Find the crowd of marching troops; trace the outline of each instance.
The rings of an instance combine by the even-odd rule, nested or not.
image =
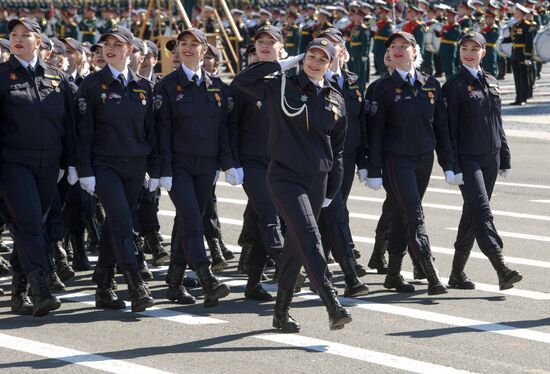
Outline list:
[[[523,277],[504,263],[501,239],[494,225],[489,203],[497,175],[510,176],[511,157],[502,125],[499,81],[506,72],[507,61],[500,65],[495,48],[502,24],[512,15],[510,38],[512,43],[511,67],[518,87],[516,105],[530,98],[537,71],[533,58],[533,37],[539,24],[548,22],[544,4],[490,4],[489,9],[474,3],[460,4],[457,9],[420,0],[415,5],[355,2],[324,5],[288,3],[284,8],[230,10],[244,41],[238,42],[228,24],[224,24],[243,59],[243,70],[229,83],[219,78],[222,55],[217,47],[208,43],[206,35],[217,27],[208,5],[192,15],[193,28],[184,28],[163,46],[152,41],[153,27],[142,40],[136,36],[147,22],[141,9],[123,19],[114,7],[89,5],[83,10],[69,3],[63,6],[55,23],[40,8],[1,7],[0,31],[7,39],[0,39],[0,222],[13,238],[11,308],[14,313],[42,316],[61,307],[55,293],[64,291],[76,272],[92,270],[97,308],[122,309],[126,306],[117,294],[116,272],[124,275],[133,311],[140,312],[155,304],[146,282],[154,277],[148,267],[168,265],[166,299],[183,305],[197,302],[187,289],[202,287],[205,307],[213,307],[231,291],[217,276],[236,255],[224,245],[214,189],[221,170],[230,185],[242,185],[248,198],[239,244],[242,248],[238,270],[248,276],[245,297],[268,302],[274,297],[261,286],[266,266],[274,266],[278,288],[272,325],[286,333],[300,331],[300,325],[288,314],[292,298],[306,277],[327,308],[331,329],[341,329],[352,317],[339,303],[327,263],[333,256],[344,276],[346,298],[368,295],[368,286],[360,280],[367,272],[357,261],[361,254],[352,241],[347,202],[355,176],[370,189],[387,191],[369,267],[386,276],[384,287],[410,293],[416,289],[400,275],[403,258],[409,252],[417,279],[428,279],[428,295],[447,293],[435,269],[421,206],[432,171],[435,152],[448,184],[460,187],[464,200],[449,285],[463,290],[476,288],[464,270],[475,239],[495,269],[501,290],[510,288]],[[176,210],[169,252],[163,247],[158,214],[161,187],[167,191]],[[425,49],[425,33],[437,22],[444,24],[435,32],[441,43],[438,54]],[[155,69],[161,48],[168,50],[172,72],[161,78]],[[92,268],[87,253],[98,253],[98,261]],[[444,73],[447,81],[442,88],[436,77]],[[185,276],[188,269],[194,270],[196,277]],[[10,265],[2,262],[2,275]]]

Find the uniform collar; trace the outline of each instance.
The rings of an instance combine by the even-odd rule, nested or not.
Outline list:
[[[463,64],[462,66],[475,78],[479,77],[478,76],[478,74],[482,74],[482,71],[480,70],[474,69],[467,66]]]
[[[390,76],[389,76],[396,85],[400,87],[406,84],[406,83],[405,79],[401,76],[397,69],[396,68]],[[425,76],[417,70],[415,70],[415,78],[416,76],[415,83],[415,85],[418,81],[422,87],[426,84],[427,80],[426,76]]]
[[[110,65],[108,64],[107,66],[109,69],[113,78],[115,79],[119,79],[118,78],[121,73],[124,77],[126,84],[126,86],[129,82],[129,70],[126,66],[125,70],[121,71],[119,71]]]
[[[198,83],[199,86],[202,81],[202,70],[200,66],[199,67],[197,71],[194,71],[190,69],[184,64],[182,62],[181,67],[183,70],[189,81],[192,81],[192,77],[196,74],[198,78],[197,85]]]
[[[466,66],[462,65],[460,70],[460,74],[465,78],[468,84],[469,85],[473,85],[474,81],[477,79],[478,79],[477,75],[477,73],[475,77],[472,73]]]
[[[409,73],[410,74],[413,80],[412,82],[413,86],[417,78],[416,75],[417,75],[415,70],[413,66],[410,71],[405,71],[398,68],[396,68],[396,70],[404,82],[405,81],[407,80],[406,77]]]
[[[26,70],[27,68],[28,62],[25,66],[20,62],[23,61],[19,59],[12,54],[9,59],[8,63],[13,70],[17,70],[18,68],[22,68]],[[38,74],[40,69],[37,67],[41,67],[44,71],[48,69],[48,66],[42,60],[38,58],[36,62],[34,64],[34,72]]]
[[[116,69],[111,68],[109,65],[106,65],[100,72],[104,81],[107,85],[110,85],[114,80],[118,80],[118,74],[115,78],[113,70],[116,72]],[[132,82],[136,82],[138,81],[138,77],[137,76],[131,69],[127,69],[127,76],[125,76],[126,82],[128,87]]]
[[[314,84],[306,74],[302,71],[301,70],[297,77],[297,82],[300,88],[304,90],[309,86],[307,85],[311,86],[311,90],[315,90],[318,86]],[[320,89],[324,89],[332,87],[329,81],[325,78],[323,80],[323,87]]]
[[[29,64],[32,68],[34,70],[36,69],[38,61],[38,57],[36,56],[35,55],[31,61],[26,61],[14,55],[13,56],[19,63],[24,69],[28,69]]]

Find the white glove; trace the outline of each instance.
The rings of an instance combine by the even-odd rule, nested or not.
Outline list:
[[[368,171],[365,169],[358,169],[356,173],[358,177],[360,183],[365,183],[367,179],[368,175]]]
[[[332,199],[325,198],[322,204],[322,208],[326,208],[327,207],[331,204],[332,200]]]
[[[69,166],[68,169],[68,173],[67,180],[69,184],[71,186],[77,183],[78,181],[78,174],[76,168],[73,166]]]
[[[293,56],[289,57],[283,60],[279,60],[277,61],[281,67],[281,71],[285,71],[290,69],[298,65],[299,63],[303,58],[304,54],[299,54],[301,55]]]
[[[382,178],[366,178],[366,186],[371,189],[377,191],[375,190],[379,190],[382,186],[383,182]]]
[[[233,186],[236,186],[240,184],[239,181],[239,174],[235,168],[230,168],[224,172],[225,174],[225,181]]]
[[[92,195],[96,194],[95,193],[96,180],[95,176],[91,176],[89,177],[85,177],[79,178],[80,185],[82,189]]]
[[[509,178],[511,175],[511,169],[500,169],[498,173],[499,175],[500,176],[504,178]]]
[[[242,167],[238,168],[236,170],[239,176],[239,184],[242,184],[244,181],[244,171]]]
[[[63,177],[65,171],[63,170],[65,169],[59,169],[58,178],[57,183],[59,183],[59,182]]]
[[[366,56],[362,56],[364,57],[361,57],[362,62],[364,62],[368,61],[368,57]]]
[[[532,65],[532,61],[527,59],[524,61],[524,64],[528,66]]]
[[[216,184],[219,178],[220,172],[220,170],[216,170],[215,179],[214,177],[213,185],[217,185]]]
[[[446,183],[447,183],[450,185],[455,185],[455,175],[453,171],[449,170],[448,170],[444,172],[445,178]]]
[[[154,192],[159,188],[160,180],[159,178],[151,178],[150,180],[149,178],[148,188],[150,192]]]
[[[454,185],[459,186],[464,184],[463,177],[463,173],[457,173],[459,174],[455,174],[455,181]]]
[[[160,186],[161,186],[167,190],[169,193],[172,187],[172,177],[161,177],[160,180]]]

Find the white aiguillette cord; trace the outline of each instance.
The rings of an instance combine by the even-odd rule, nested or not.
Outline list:
[[[287,117],[294,117],[299,116],[305,109],[306,123],[306,127],[309,132],[309,125],[307,105],[305,102],[300,108],[296,108],[289,105],[286,99],[285,93],[286,87],[286,75],[283,71],[282,75],[281,90],[281,108]],[[292,114],[289,110],[295,111]]]

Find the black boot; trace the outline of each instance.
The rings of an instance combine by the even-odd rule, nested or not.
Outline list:
[[[91,266],[89,262],[84,244],[84,239],[82,233],[71,233],[69,237],[72,249],[73,249],[73,269],[76,271],[86,271],[91,270]]]
[[[213,307],[218,304],[218,300],[227,296],[230,292],[229,286],[224,283],[219,283],[212,273],[208,265],[203,265],[196,269],[196,273],[199,279],[204,291],[204,307]]]
[[[248,243],[245,243],[242,247],[242,249],[240,255],[237,271],[242,274],[248,274],[249,270],[249,259],[251,251],[252,251],[253,245]]]
[[[318,289],[318,293],[326,308],[329,316],[329,322],[330,330],[339,330],[344,328],[344,325],[350,323],[352,320],[350,312],[346,309],[341,306],[337,298],[334,290],[331,285],[323,285]]]
[[[12,280],[11,305],[11,311],[18,314],[25,315],[29,315],[33,314],[33,307],[32,303],[27,294],[27,280],[24,274],[15,272],[13,275]]]
[[[354,258],[349,256],[345,256],[345,258],[341,260],[340,266],[342,271],[344,275],[345,286],[344,297],[355,297],[367,295],[369,293],[369,289],[367,285],[363,284],[358,278],[357,274],[355,270],[354,262]]]
[[[67,260],[67,255],[65,250],[61,247],[59,242],[55,241],[51,244],[52,246],[52,250],[54,254],[54,257],[58,275],[60,279],[64,282],[70,280],[75,277],[75,272],[69,264]]]
[[[276,301],[274,309],[273,321],[272,324],[275,328],[279,329],[284,333],[295,333],[300,332],[300,325],[289,314],[290,304],[292,300],[293,296],[293,290],[287,290],[279,287],[277,293]]]
[[[432,257],[430,255],[426,257],[420,257],[419,262],[426,275],[428,282],[428,295],[446,294],[447,290],[445,286],[440,282],[437,272],[434,266]]]
[[[166,280],[168,284],[167,299],[181,304],[194,304],[196,300],[186,289],[182,284],[185,271],[184,267],[176,265],[171,265],[167,274]]]
[[[249,299],[260,301],[273,301],[274,297],[261,287],[261,280],[264,267],[264,264],[251,263],[249,267],[248,280],[247,285],[245,289],[245,297]]]
[[[356,258],[352,255],[351,261],[352,259],[353,263],[357,277],[363,277],[367,275],[367,271],[362,265],[358,263]]]
[[[10,253],[11,251],[11,249],[5,244],[1,238],[0,239],[0,253]]]
[[[388,270],[388,266],[385,259],[385,253],[387,249],[388,242],[385,240],[376,240],[374,245],[372,254],[370,258],[367,266],[372,269],[376,269],[378,274],[386,274]]]
[[[160,242],[157,234],[154,230],[144,235],[144,252],[151,252],[153,259],[153,264],[156,266],[162,266],[168,264],[170,260],[170,253],[164,248]]]
[[[143,250],[143,246],[137,246],[137,243],[136,246],[137,250],[136,259],[141,276],[142,279],[148,281],[146,280],[151,280],[153,279],[153,275],[151,271],[149,270]]]
[[[95,304],[96,308],[109,309],[125,309],[126,306],[123,300],[119,299],[113,289],[115,273],[114,268],[110,268],[96,267],[94,273],[94,280],[97,285],[95,296]]]
[[[413,266],[413,279],[416,280],[420,280],[427,279],[427,276],[424,271],[420,262],[416,257],[414,253],[411,251],[409,247],[407,247],[408,252]]]
[[[51,311],[58,309],[61,304],[58,298],[52,295],[48,289],[45,274],[42,270],[36,270],[25,275],[30,285],[30,289],[32,293],[33,315],[38,317],[47,315]]]
[[[231,260],[235,258],[233,251],[229,250],[224,243],[222,235],[221,230],[218,230],[218,233],[219,245],[221,249],[222,254],[225,260]]]
[[[66,291],[66,287],[65,285],[60,279],[56,271],[52,269],[51,269],[46,272],[46,276],[47,286],[51,293],[55,293],[62,292]]]
[[[206,238],[207,244],[209,248],[211,256],[212,262],[212,272],[220,272],[224,270],[228,265],[226,261],[224,260],[218,238]]]
[[[67,258],[68,261],[72,262],[74,258],[74,254],[70,239],[70,235],[69,234],[65,234],[63,241],[62,247],[66,249],[65,250]]]
[[[489,259],[498,276],[500,290],[504,290],[512,288],[514,284],[522,280],[522,275],[518,272],[507,267],[504,261],[500,247],[493,251],[485,253]]]
[[[2,277],[10,275],[10,266],[9,262],[2,257],[0,255],[0,277]]]
[[[128,286],[129,295],[131,300],[131,308],[132,312],[141,312],[154,305],[154,301],[146,285],[142,279],[139,271],[128,271],[123,273]]]
[[[453,261],[451,274],[450,274],[448,283],[450,287],[460,289],[475,289],[475,283],[470,280],[466,275],[464,271],[465,266],[470,254],[470,251],[463,251],[455,250]]]
[[[388,289],[396,288],[396,292],[411,293],[415,291],[415,287],[411,284],[405,281],[400,273],[402,264],[403,257],[400,255],[394,255],[390,253],[387,274],[383,286]]]

